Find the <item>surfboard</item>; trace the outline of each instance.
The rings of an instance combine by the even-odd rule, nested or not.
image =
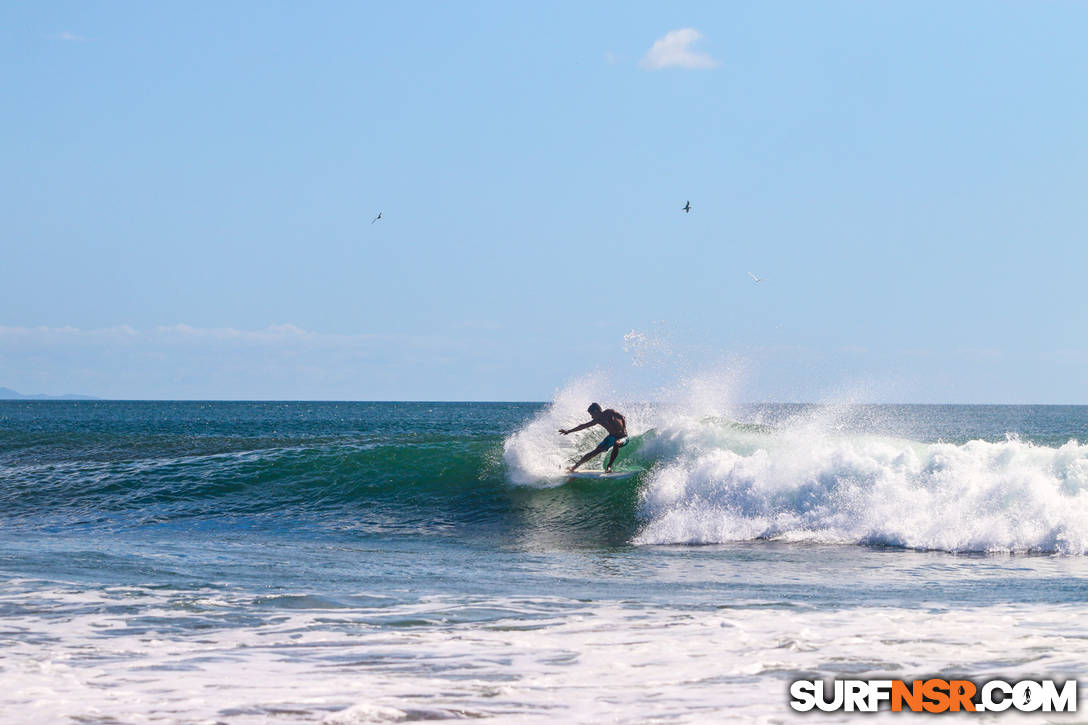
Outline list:
[[[636,475],[639,472],[634,470],[606,472],[601,470],[588,470],[586,471],[564,472],[564,475],[570,478],[616,479],[625,478]]]

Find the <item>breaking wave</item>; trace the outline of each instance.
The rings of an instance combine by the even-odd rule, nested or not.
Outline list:
[[[631,541],[638,545],[713,544],[759,540],[892,546],[960,552],[1033,552],[1088,555],[1088,447],[1071,438],[1059,445],[1044,445],[1009,434],[997,440],[971,439],[953,443],[917,440],[847,425],[850,408],[829,407],[800,409],[768,425],[760,407],[730,408],[727,398],[717,397],[718,406],[690,403],[707,389],[704,382],[688,389],[689,399],[673,404],[608,403],[607,388],[591,377],[559,392],[551,405],[504,442],[504,459],[511,482],[524,486],[552,487],[563,483],[558,467],[596,444],[600,434],[560,437],[554,430],[585,419],[585,402],[598,399],[626,412],[635,445],[622,453],[618,465],[640,469],[637,531]]]

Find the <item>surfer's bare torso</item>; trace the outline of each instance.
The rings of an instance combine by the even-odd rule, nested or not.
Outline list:
[[[606,409],[597,416],[594,422],[603,427],[613,436],[618,439],[627,437],[626,424],[624,416],[613,409]]]

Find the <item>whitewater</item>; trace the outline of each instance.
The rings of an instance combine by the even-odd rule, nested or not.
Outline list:
[[[638,511],[642,524],[633,544],[713,544],[758,540],[894,546],[955,552],[1027,552],[1081,555],[1088,553],[1088,448],[1072,437],[1054,446],[1022,439],[1017,431],[993,428],[979,432],[1001,440],[969,439],[958,442],[918,440],[873,432],[887,425],[888,408],[857,406],[740,406],[712,416],[696,404],[651,404],[632,402],[626,406],[633,443],[622,451],[619,465],[645,470]],[[563,485],[562,467],[595,444],[601,433],[587,432],[574,441],[556,439],[555,429],[587,417],[581,403],[599,394],[594,384],[580,384],[560,392],[550,406],[504,442],[504,459],[514,483],[527,486]],[[942,414],[936,406],[901,407],[900,416],[918,418]]]
[[[0,402],[0,723],[365,723],[474,718],[495,722],[806,722],[786,704],[789,681],[802,677],[1032,679],[1088,678],[1088,447],[1088,406],[754,405],[734,402],[738,385],[729,376],[697,375],[635,398],[599,374],[564,385],[548,403],[430,403]],[[561,468],[598,443],[604,432],[557,433],[586,419],[585,407],[594,400],[625,413],[632,438],[616,464],[636,475],[617,481],[567,480]],[[1078,716],[1009,714],[969,718],[975,722],[1076,722]],[[915,721],[911,715],[882,713],[874,721]],[[857,721],[844,713],[819,718],[830,723]]]

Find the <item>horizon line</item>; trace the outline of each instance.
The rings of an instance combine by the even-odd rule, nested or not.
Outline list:
[[[374,403],[397,404],[487,404],[500,405],[505,404],[546,405],[552,402],[548,400],[470,400],[394,399],[268,398],[110,398],[91,396],[67,397],[35,394],[17,398],[0,398],[0,403],[99,403],[103,402],[152,403]],[[879,402],[777,401],[745,401],[734,404],[743,406],[766,405],[833,406],[914,406],[925,407],[948,406],[973,407],[1087,407],[1088,403],[1038,403],[1016,402]],[[645,400],[638,403],[661,404],[661,401]]]

